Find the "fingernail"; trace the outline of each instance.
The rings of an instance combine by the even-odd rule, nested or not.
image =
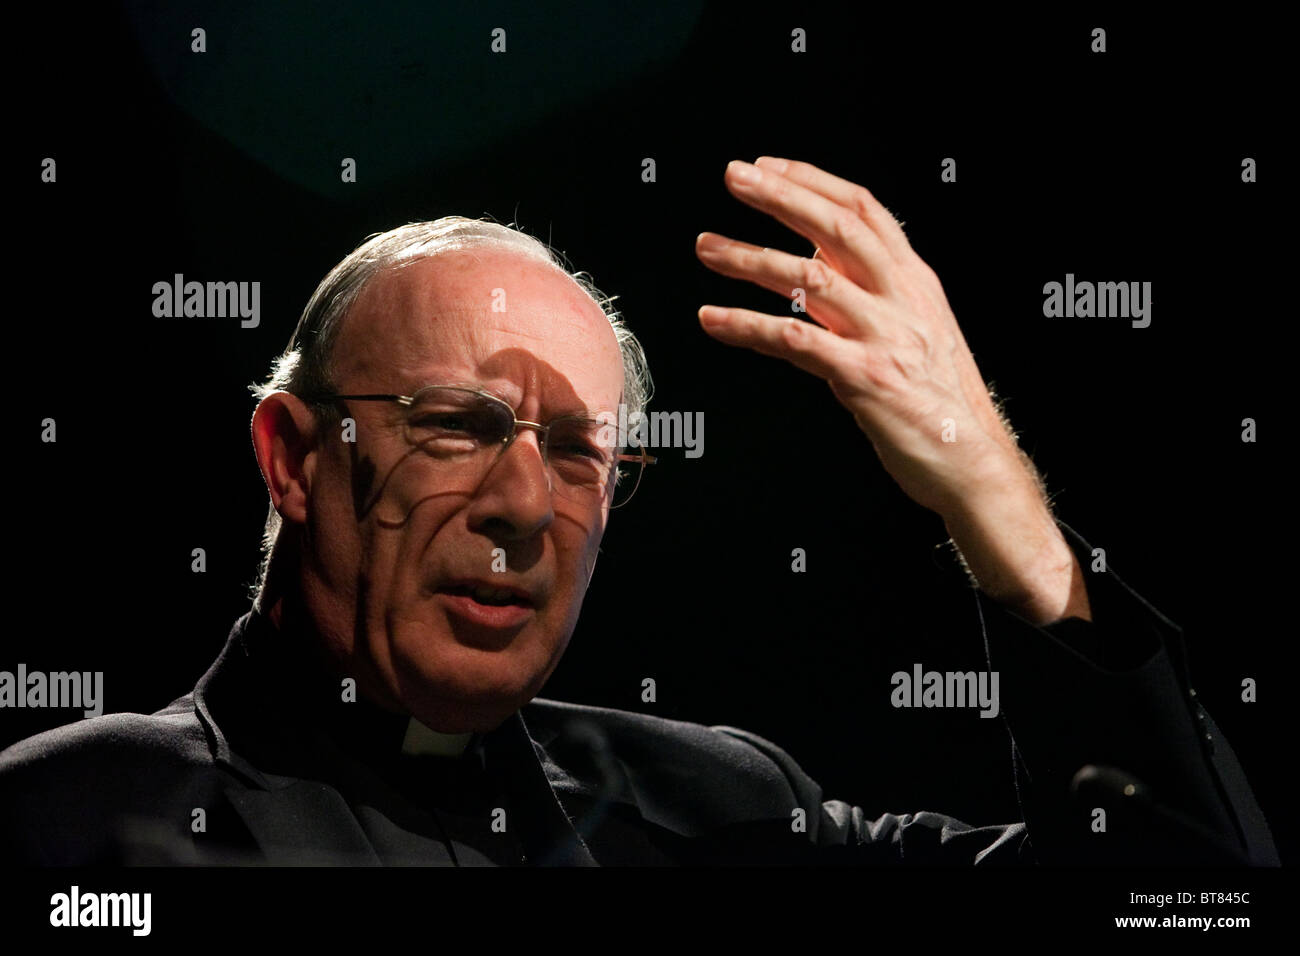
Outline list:
[[[788,168],[789,164],[787,160],[769,156],[761,156],[755,162],[755,164],[763,164],[763,168],[768,169],[776,173],[781,174],[785,172]]]
[[[724,311],[718,307],[709,305],[705,305],[700,307],[697,314],[702,324],[706,326],[715,326],[721,323],[724,317]]]
[[[704,254],[715,254],[720,252],[726,248],[727,242],[720,235],[704,232],[697,237],[697,251]]]
[[[757,167],[739,160],[734,160],[729,163],[727,171],[733,182],[743,185],[750,186],[756,185],[761,179],[761,172]]]

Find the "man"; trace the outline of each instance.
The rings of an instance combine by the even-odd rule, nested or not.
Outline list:
[[[904,492],[942,517],[981,595],[988,646],[1017,748],[1023,823],[975,828],[936,813],[876,816],[831,799],[776,745],[747,733],[535,698],[566,650],[612,508],[647,463],[645,449],[612,446],[599,427],[645,405],[649,380],[638,344],[588,285],[566,274],[541,244],[507,228],[455,218],[404,227],[369,240],[329,274],[313,296],[254,413],[251,436],[271,500],[264,574],[253,610],[236,623],[224,652],[194,690],[154,716],[108,715],[22,741],[0,757],[8,852],[39,863],[123,861],[535,864],[774,862],[1277,862],[1269,834],[1234,756],[1187,686],[1177,630],[1111,575],[1083,575],[1087,544],[1052,518],[1033,468],[1019,451],[981,377],[935,275],[912,251],[899,225],[868,191],[807,164],[769,158],[729,165],[725,181],[735,196],[785,223],[817,246],[809,259],[702,233],[696,251],[707,267],[805,301],[810,322],[706,305],[699,321],[715,339],[783,359],[828,381]]]

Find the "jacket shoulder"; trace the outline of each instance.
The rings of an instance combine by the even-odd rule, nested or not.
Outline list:
[[[789,819],[792,810],[801,803],[787,770],[798,767],[779,747],[754,734],[723,726],[712,726],[613,709],[537,698],[523,709],[524,722],[544,752],[544,766],[556,792],[635,805],[645,818],[680,833],[699,833],[719,827],[762,820]]]
[[[204,731],[194,711],[192,697],[179,700],[153,715],[118,713],[78,721],[19,741],[0,753],[0,856],[31,864],[64,865],[122,862],[121,847],[145,843],[165,827],[167,840],[187,830],[193,808],[213,806],[218,780]]]
[[[43,769],[60,770],[99,765],[120,767],[123,761],[147,761],[210,762],[210,751],[204,731],[194,712],[192,696],[186,695],[154,714],[116,713],[81,720],[40,733],[15,743],[0,753],[0,776],[34,773]]]

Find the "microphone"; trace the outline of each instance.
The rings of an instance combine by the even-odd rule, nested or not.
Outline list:
[[[1132,820],[1153,824],[1156,829],[1183,839],[1189,838],[1216,858],[1212,862],[1219,864],[1248,865],[1249,861],[1241,849],[1228,841],[1221,835],[1187,814],[1160,801],[1151,788],[1134,775],[1118,767],[1088,764],[1082,767],[1073,777],[1070,789],[1072,794],[1086,805],[1104,804],[1133,814]],[[1194,855],[1190,847],[1184,851],[1189,858]]]

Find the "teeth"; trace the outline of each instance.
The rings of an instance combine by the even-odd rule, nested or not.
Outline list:
[[[472,597],[481,603],[491,603],[495,604],[512,603],[515,599],[512,591],[502,589],[483,587],[475,587],[472,591]]]

